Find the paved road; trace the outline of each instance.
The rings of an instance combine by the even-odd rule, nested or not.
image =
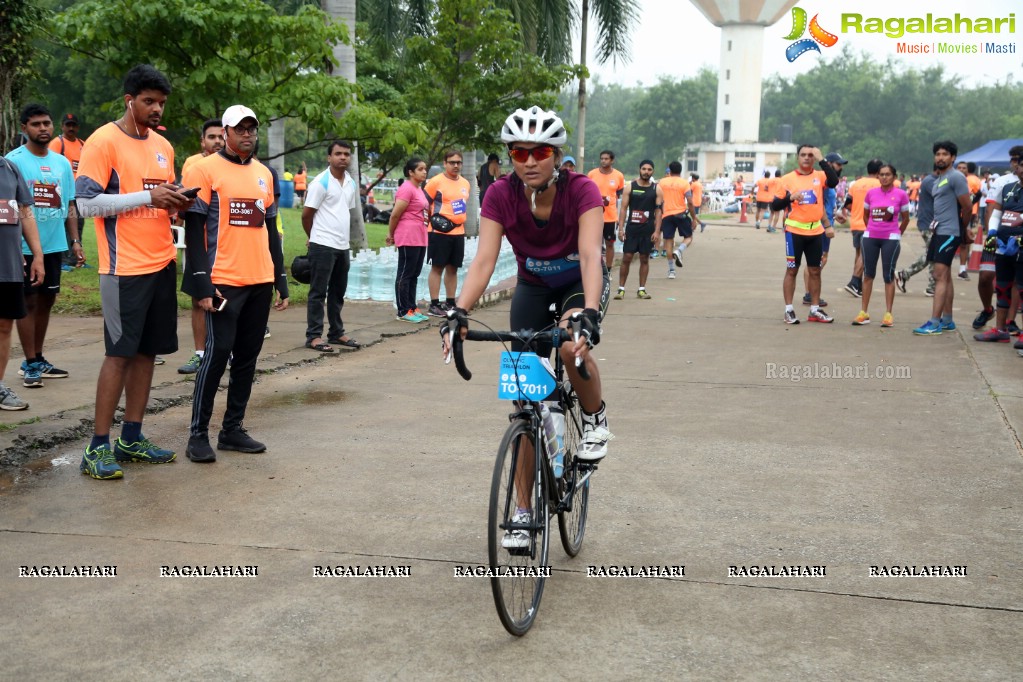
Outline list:
[[[852,259],[848,236],[838,239],[824,279],[836,325],[781,324],[782,240],[744,226],[715,226],[698,238],[677,281],[662,280],[664,261],[654,261],[650,301],[615,301],[598,351],[615,441],[595,480],[585,547],[572,561],[552,545],[553,571],[535,628],[523,639],[510,638],[499,625],[485,579],[454,577],[454,567],[485,563],[485,512],[493,455],[508,409],[495,400],[496,346],[476,343],[466,357],[477,378],[467,384],[441,362],[433,332],[383,338],[400,328],[379,304],[351,305],[353,335],[380,342],[355,353],[302,364],[312,353],[296,349],[301,317],[274,322],[265,365],[279,370],[260,376],[246,425],[270,446],[266,455],[222,454],[215,465],[129,466],[123,481],[95,482],[76,471],[83,440],[68,441],[8,474],[0,501],[0,585],[6,617],[0,623],[0,668],[9,679],[373,679],[522,678],[613,679],[1018,679],[1023,668],[1023,542],[1020,372],[1023,362],[1007,345],[978,345],[961,333],[915,339],[909,330],[928,316],[922,280],[897,299],[895,329],[848,326],[859,305],[839,289]],[[146,420],[147,435],[183,449],[190,406],[172,402]],[[587,566],[685,565],[685,577],[666,579],[587,578]],[[116,565],[117,578],[18,578],[21,565]],[[160,578],[161,566],[258,566],[258,577]],[[313,578],[315,566],[410,566],[411,577]],[[795,565],[826,567],[819,577],[729,576],[730,568]],[[946,566],[959,577],[870,577],[871,566]],[[32,394],[33,410],[51,390],[87,395],[93,387],[84,370]],[[968,326],[976,310],[973,282],[957,298],[957,319]],[[171,362],[158,377],[167,395],[183,395]],[[507,319],[507,302],[482,311],[480,319],[499,327]],[[82,331],[76,358],[98,356]],[[864,364],[871,378],[854,378]]]

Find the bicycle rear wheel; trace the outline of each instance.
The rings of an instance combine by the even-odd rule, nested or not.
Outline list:
[[[537,473],[534,457],[543,455],[534,451],[534,437],[529,420],[517,419],[509,426],[502,440],[494,468],[490,501],[488,529],[488,550],[492,592],[501,622],[509,633],[520,637],[527,632],[535,620],[546,580],[549,545],[549,512],[545,476]],[[513,530],[526,531],[529,540],[524,546],[506,547],[517,543],[514,539],[505,540],[506,533]],[[517,509],[526,508],[531,510],[530,521],[513,521]]]
[[[582,546],[587,518],[591,468],[587,465],[581,465],[576,457],[582,437],[581,408],[575,400],[572,405],[565,404],[565,460],[564,473],[558,487],[563,498],[567,486],[572,485],[576,488],[570,500],[571,509],[567,511],[559,511],[558,516],[559,533],[564,550],[571,558],[578,554]]]

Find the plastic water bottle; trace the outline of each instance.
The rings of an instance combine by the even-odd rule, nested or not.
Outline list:
[[[564,412],[560,405],[554,403],[550,408],[551,416],[555,429],[557,444],[557,449],[554,456],[552,464],[553,471],[556,478],[560,478],[563,474],[564,466],[564,460],[566,451],[565,444],[565,435],[566,421]]]
[[[556,403],[541,402],[541,414],[548,452],[551,458],[552,469],[556,478],[560,478],[563,472],[564,460],[564,454],[563,435],[559,436],[558,426],[557,422],[560,417],[562,435],[564,431],[564,414]]]

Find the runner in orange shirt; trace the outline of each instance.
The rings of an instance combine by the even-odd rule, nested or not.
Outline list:
[[[208,463],[216,460],[208,435],[214,400],[224,372],[231,358],[231,371],[223,423],[217,439],[217,449],[253,453],[265,452],[267,446],[248,435],[243,423],[271,305],[280,312],[288,307],[289,291],[277,223],[277,208],[273,192],[273,178],[269,169],[254,157],[260,123],[252,110],[242,105],[232,105],[223,114],[225,149],[192,165],[183,180],[186,186],[199,189],[195,204],[186,214],[187,263],[194,280],[194,294],[206,315],[207,330],[206,353],[195,380],[192,414],[186,455],[193,462]]]
[[[692,216],[695,210],[690,185],[681,175],[682,169],[681,163],[676,160],[669,163],[669,175],[658,182],[663,200],[661,230],[665,252],[672,249],[672,259],[668,263],[668,279],[676,279],[675,266],[682,267],[682,259],[684,251],[692,243],[693,227]],[[673,249],[676,231],[681,241],[678,247]]]
[[[78,134],[80,124],[77,115],[67,112],[61,120],[61,134],[48,143],[51,150],[66,157],[71,164],[73,175],[76,179],[84,141]],[[86,261],[78,262],[77,256],[70,249],[63,255],[63,271],[75,267],[92,268]],[[76,217],[79,237],[84,238],[85,217],[78,215]]]
[[[762,178],[757,180],[755,186],[755,198],[756,204],[755,227],[758,231],[761,226],[761,220],[765,211],[769,211],[771,202],[774,198],[771,189],[771,175],[770,171],[765,171]]]
[[[614,152],[607,150],[602,150],[599,156],[601,165],[588,173],[588,177],[596,183],[603,198],[604,206],[604,227],[603,234],[605,250],[604,254],[606,267],[609,271],[613,268],[614,254],[614,245],[616,237],[618,214],[618,201],[624,191],[625,183],[624,175],[613,167],[615,156]]]
[[[297,208],[302,208],[304,202],[304,198],[307,187],[307,168],[305,163],[303,161],[300,172],[295,174],[293,179],[296,199],[295,203]]]
[[[866,167],[867,175],[856,180],[849,188],[843,209],[849,210],[849,222],[855,251],[853,273],[849,281],[844,288],[848,293],[859,299],[862,295],[862,283],[863,267],[861,243],[866,225],[863,218],[863,208],[865,197],[868,191],[881,185],[877,175],[884,162],[876,158],[869,161]]]
[[[197,372],[205,351],[206,336],[205,313],[199,305],[198,301],[193,292],[194,284],[189,267],[183,267],[181,290],[192,297],[191,325],[194,345],[194,352],[185,364],[178,368],[178,374],[193,374]],[[183,179],[193,164],[223,149],[224,143],[223,124],[219,118],[204,121],[200,142],[201,146],[200,152],[187,158],[182,166],[181,175]]]
[[[705,228],[705,223],[698,218],[699,213],[702,205],[703,187],[699,179],[699,175],[695,173],[691,173],[689,183],[693,198],[694,213],[693,218],[699,223],[701,234]]]
[[[783,175],[780,169],[775,171],[774,176],[771,180],[770,189],[772,196],[772,205],[770,208],[770,221],[767,230],[768,233],[776,233],[783,212],[773,208],[773,200],[784,197],[784,188],[781,180]]]
[[[772,208],[777,211],[787,211],[785,226],[787,267],[783,281],[783,295],[785,303],[784,323],[797,325],[799,321],[792,304],[798,271],[802,258],[805,253],[810,274],[811,304],[807,322],[830,323],[834,320],[819,307],[821,280],[820,276],[823,251],[823,237],[833,238],[834,232],[825,210],[824,196],[825,188],[833,188],[837,186],[839,179],[832,166],[825,160],[819,148],[804,144],[797,149],[798,168],[781,178],[784,196],[773,201]],[[816,162],[821,170],[813,169]]]
[[[97,382],[93,438],[82,459],[81,472],[99,480],[123,477],[119,462],[138,461],[162,464],[174,460],[176,453],[159,448],[142,435],[142,423],[152,383],[155,356],[177,351],[176,249],[172,240],[170,212],[186,209],[192,202],[174,183],[174,155],[172,146],[154,130],[159,125],[171,87],[165,76],[151,65],[139,65],[129,70],[124,82],[124,116],[99,128],[84,147],[76,181],[76,198],[81,213],[95,218],[99,255],[100,292],[103,308],[106,353]],[[123,392],[125,396],[125,413],[120,437],[111,449],[110,432],[114,413]]]
[[[449,309],[455,305],[458,271],[464,260],[465,238],[465,225],[470,188],[469,182],[460,174],[463,166],[463,157],[460,151],[448,150],[444,156],[444,172],[431,178],[425,185],[424,190],[430,200],[430,224],[428,231],[427,262],[432,266],[427,278],[431,301],[427,314],[437,317],[445,317]],[[439,299],[442,275],[446,297],[443,303]]]
[[[978,166],[973,162],[959,162],[956,167],[966,178],[972,205],[972,210],[969,229],[967,234],[968,242],[961,245],[959,254],[960,262],[958,278],[969,282],[969,275],[967,271],[968,259],[975,238],[978,221],[978,211],[983,183],[977,174]]]

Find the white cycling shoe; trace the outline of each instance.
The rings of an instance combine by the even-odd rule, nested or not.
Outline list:
[[[583,425],[583,437],[576,454],[578,460],[588,463],[595,463],[600,461],[607,455],[607,445],[610,440],[614,439],[614,435],[608,430],[606,418],[606,406],[602,403],[600,410],[594,415],[586,414],[584,410],[582,415]]]

